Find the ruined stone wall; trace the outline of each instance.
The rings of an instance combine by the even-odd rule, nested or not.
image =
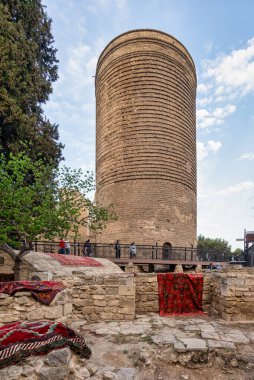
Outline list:
[[[72,298],[73,306],[72,321],[84,320],[93,321],[97,321],[104,320],[108,321],[117,320],[133,320],[135,317],[135,287],[133,279],[133,274],[115,273],[97,276],[93,275],[88,275],[83,273],[79,273],[63,281],[66,285],[72,289]]]
[[[20,321],[50,320],[65,322],[67,321],[67,318],[71,317],[72,313],[72,303],[70,295],[70,290],[66,289],[59,293],[58,293],[54,299],[49,306],[42,304],[33,298],[30,292],[17,292],[12,296],[5,294],[0,294],[0,325],[11,322]]]
[[[218,272],[213,274],[212,293],[212,300],[211,313],[229,321],[248,320],[254,320],[254,270],[241,269],[224,272]]]
[[[183,45],[173,37],[161,32],[148,30],[140,30],[126,33],[113,40],[105,49],[99,58],[96,75],[96,104],[97,132],[96,161],[97,185],[96,200],[105,206],[112,204],[118,217],[116,221],[109,222],[106,229],[96,237],[98,242],[111,242],[119,239],[124,243],[129,243],[134,240],[138,243],[161,244],[168,242],[176,246],[190,246],[196,244],[196,147],[195,114],[196,79],[195,68],[191,57]]]
[[[157,274],[153,273],[148,274],[142,273],[135,274],[136,295],[135,302],[136,314],[144,314],[153,312],[154,313],[159,313],[159,300],[158,291]],[[212,289],[211,285],[212,281],[212,273],[205,273],[203,279],[203,287],[202,304],[204,312],[209,312],[212,298]]]
[[[3,258],[4,262],[3,265],[0,265],[0,277],[1,275],[2,274],[12,274],[14,273],[13,269],[14,265],[14,261],[13,260],[9,254],[3,251],[0,251],[0,258]],[[23,280],[29,280],[29,273],[33,272],[35,270],[32,265],[31,265],[24,259],[22,263],[20,275],[21,282]]]

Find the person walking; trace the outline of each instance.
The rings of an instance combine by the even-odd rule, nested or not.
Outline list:
[[[58,253],[61,254],[65,254],[65,240],[64,242],[63,238],[61,238],[59,244],[59,248]]]
[[[89,238],[85,243],[83,251],[83,255],[85,256],[89,256],[90,257],[94,256],[93,252],[93,248],[91,243]]]
[[[119,258],[120,260],[121,254],[121,248],[119,240],[117,240],[115,244],[115,248],[116,258]]]
[[[130,259],[132,259],[136,257],[136,246],[134,241],[133,243],[131,243],[129,250],[130,255]]]
[[[67,240],[65,240],[65,254],[68,255],[70,254],[70,242]]]

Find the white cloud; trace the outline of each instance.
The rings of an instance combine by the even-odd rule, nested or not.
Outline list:
[[[216,91],[218,94],[222,92],[231,93],[233,90],[238,95],[242,96],[250,92],[254,91],[254,38],[247,41],[247,47],[242,49],[232,51],[229,55],[220,55],[216,60],[212,61],[206,61],[207,77],[211,79],[215,82],[216,87]]]
[[[254,160],[254,152],[248,152],[250,153],[246,153],[242,154],[238,160]]]
[[[226,195],[233,193],[239,193],[246,190],[254,189],[254,182],[252,181],[243,181],[237,184],[233,185],[232,185],[223,190],[220,191],[219,194]]]
[[[197,92],[202,93],[207,93],[208,89],[209,91],[209,86],[207,84],[201,83],[199,84],[198,84],[197,88]]]
[[[221,143],[222,142],[218,141],[209,140],[207,144],[203,143],[204,142],[197,141],[197,159],[198,161],[202,161],[203,159],[209,155],[209,153],[213,153],[214,154],[218,152],[218,151],[221,147]]]
[[[204,108],[200,109],[198,109],[196,114],[197,118],[197,126],[202,129],[210,127],[214,125],[219,125],[223,123],[225,118],[234,112],[235,112],[236,108],[234,105],[227,105],[223,107],[216,107],[216,108],[211,110],[211,111]]]
[[[220,141],[216,141],[210,140],[208,142],[208,147],[211,152],[216,153],[217,153],[217,151],[221,148],[221,144],[222,145]]]

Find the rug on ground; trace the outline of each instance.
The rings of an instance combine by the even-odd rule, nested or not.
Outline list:
[[[202,305],[203,278],[202,274],[169,273],[158,273],[157,278],[158,282],[159,300],[159,305],[160,315],[163,316],[183,314],[183,315],[194,314],[199,314],[203,313]]]
[[[50,281],[11,281],[7,282],[0,282],[0,293],[3,293],[11,295],[15,294],[16,292],[25,291],[29,291],[36,300],[44,304],[49,305],[58,293],[65,289],[65,287],[62,283],[58,282]]]
[[[91,355],[91,350],[86,344],[85,339],[74,330],[61,323],[44,321],[38,321],[34,322],[17,322],[5,325],[0,328],[0,368],[16,364],[23,360],[27,357],[33,355],[44,355],[53,350],[62,348],[68,346],[79,355],[88,359]]]

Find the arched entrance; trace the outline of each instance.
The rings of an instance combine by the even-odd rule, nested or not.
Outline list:
[[[162,258],[166,260],[169,259],[170,259],[170,257],[172,253],[172,244],[168,242],[166,242],[163,244],[162,251]]]

